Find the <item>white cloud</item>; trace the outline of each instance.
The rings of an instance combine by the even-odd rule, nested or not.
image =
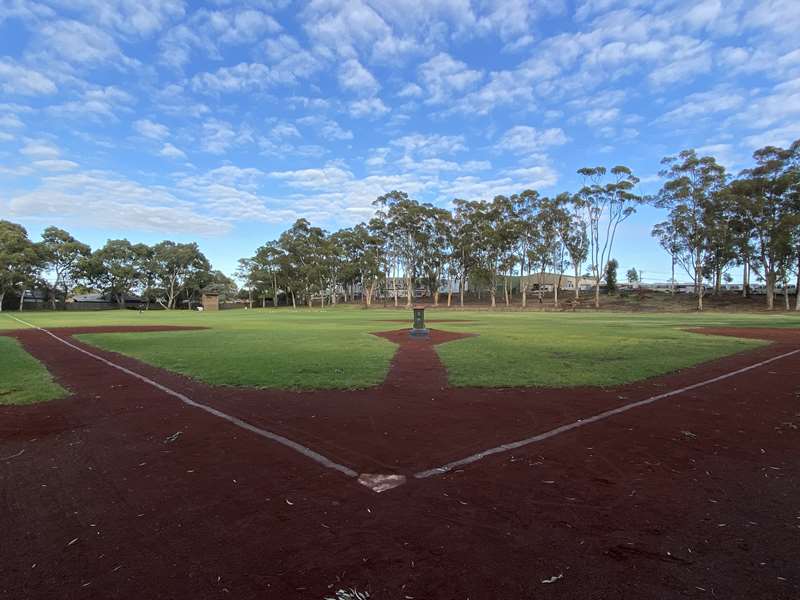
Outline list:
[[[787,148],[795,141],[800,139],[800,123],[796,122],[792,122],[782,126],[773,128],[744,138],[744,142],[747,147],[753,150],[768,146],[775,146]]]
[[[443,185],[440,189],[446,199],[458,198],[468,200],[485,200],[490,199],[497,195],[510,195],[528,189],[537,189],[553,187],[558,181],[557,173],[547,166],[535,166],[503,172],[500,177],[492,179],[482,179],[476,176],[461,176]]]
[[[269,173],[270,177],[285,181],[289,185],[293,187],[307,189],[319,189],[331,186],[339,185],[353,178],[352,173],[338,166],[328,166],[321,168],[304,169],[291,171],[277,171]]]
[[[214,154],[221,154],[237,142],[237,135],[230,123],[216,119],[210,119],[202,124],[201,142],[202,148],[207,152]]]
[[[368,117],[371,118],[377,118],[382,116],[390,110],[383,102],[380,98],[375,97],[371,98],[367,98],[354,101],[349,104],[349,111],[352,116],[358,118]]]
[[[345,140],[350,140],[354,137],[352,131],[342,128],[341,125],[334,120],[319,116],[309,116],[298,119],[297,123],[302,126],[309,127],[314,131],[318,132],[321,137],[330,141]]]
[[[356,58],[360,51],[368,52],[374,60],[394,60],[420,51],[420,46],[412,35],[396,34],[379,13],[363,0],[351,0],[347,2],[332,2],[328,0],[311,0],[301,14],[301,20],[308,36],[318,44],[345,58]],[[418,10],[422,5],[416,5],[413,10]]]
[[[178,68],[182,67],[190,61],[193,53],[199,51],[212,59],[218,60],[222,58],[222,50],[225,46],[254,44],[267,33],[276,33],[282,29],[275,19],[262,11],[240,6],[235,8],[214,11],[203,9],[198,10],[186,21],[177,25],[168,31],[159,42],[161,53],[161,61],[166,64]]]
[[[391,145],[402,149],[405,155],[418,155],[424,157],[433,157],[444,154],[448,155],[467,150],[464,136],[454,136],[435,134],[409,134],[391,141]]]
[[[296,126],[290,123],[285,122],[281,122],[272,127],[271,132],[270,132],[272,136],[280,139],[285,138],[300,138],[302,137]]]
[[[293,37],[284,34],[274,38],[269,38],[264,45],[265,62],[270,65],[272,78],[275,82],[287,85],[295,84],[302,80],[307,79],[322,69],[325,63],[326,58],[303,48]]]
[[[59,20],[46,23],[35,30],[37,34],[32,48],[37,61],[45,60],[57,63],[65,62],[80,65],[93,65],[109,63],[122,67],[134,66],[139,63],[124,55],[111,34],[97,27],[74,20]]]
[[[410,98],[414,98],[419,97],[423,95],[423,91],[421,87],[414,83],[408,83],[398,92],[398,96],[403,97]]]
[[[342,63],[339,69],[338,78],[339,83],[342,89],[353,92],[362,96],[373,96],[379,91],[381,86],[372,74],[366,69],[361,64],[357,59],[348,59]]]
[[[82,93],[80,99],[66,102],[62,104],[50,106],[47,111],[57,116],[82,119],[89,118],[96,120],[105,119],[116,119],[116,112],[129,110],[129,105],[134,102],[134,97],[116,86],[108,86],[88,89]]]
[[[465,63],[454,59],[446,53],[440,53],[420,66],[419,71],[420,81],[428,94],[427,103],[436,104],[451,101],[480,81],[484,75],[480,70],[469,69]]]
[[[72,170],[78,167],[78,163],[72,161],[61,159],[49,159],[35,161],[31,164],[36,168],[50,171],[67,171]]]
[[[165,125],[154,122],[148,119],[139,119],[133,123],[134,129],[141,135],[150,139],[161,140],[169,136],[169,130]]]
[[[196,203],[182,200],[166,189],[156,186],[146,186],[113,173],[101,171],[86,171],[74,173],[45,177],[37,189],[12,197],[8,205],[10,214],[14,217],[49,221],[54,218],[87,226],[114,230],[122,228],[128,230],[161,232],[171,234],[178,232],[200,235],[217,235],[227,233],[231,228],[230,222],[224,218],[199,212]]]
[[[178,159],[186,159],[187,157],[185,153],[181,150],[173,145],[169,143],[165,143],[162,148],[159,152],[159,155],[169,158]]]
[[[42,140],[28,140],[24,147],[20,151],[20,153],[32,159],[50,159],[57,158],[61,155],[59,148],[50,142]]]
[[[30,96],[54,94],[57,90],[57,86],[51,79],[40,73],[27,67],[19,65],[10,60],[0,60],[0,88],[5,94],[16,95],[25,95]]]
[[[677,83],[685,83],[694,79],[695,75],[710,72],[712,65],[710,50],[712,45],[708,42],[704,42],[682,37],[673,38],[673,46],[671,50],[671,60],[650,72],[648,79],[655,85],[660,86]]]
[[[22,120],[18,116],[14,114],[7,114],[3,115],[0,115],[0,127],[8,129],[19,129],[24,128],[24,124]]]
[[[657,122],[676,122],[688,124],[707,115],[736,110],[744,104],[746,98],[738,91],[724,87],[720,87],[709,91],[692,94],[683,99],[682,103],[675,108],[662,115]]]
[[[519,153],[531,153],[540,151],[549,147],[562,145],[568,142],[569,139],[561,128],[550,128],[543,130],[539,130],[534,127],[526,126],[515,126],[506,131],[494,147],[498,150]]]
[[[195,90],[230,93],[258,90],[263,90],[271,84],[270,68],[260,63],[241,63],[231,67],[222,67],[213,73],[208,72],[195,75],[192,80],[192,85]]]
[[[161,30],[171,21],[184,16],[184,2],[180,0],[67,0],[59,0],[61,4],[65,4],[70,10],[84,13],[91,21],[104,27],[111,27],[123,33],[141,35],[150,35]]]

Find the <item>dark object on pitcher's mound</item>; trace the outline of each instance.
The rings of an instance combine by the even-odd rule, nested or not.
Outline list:
[[[424,310],[424,306],[418,306],[413,306],[413,327],[410,332],[411,337],[429,337],[429,330],[425,327]]]

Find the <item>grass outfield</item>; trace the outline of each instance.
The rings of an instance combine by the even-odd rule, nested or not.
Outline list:
[[[0,385],[0,405],[7,404],[27,404],[35,402],[57,399],[68,395],[68,391],[55,383],[47,370],[24,350],[14,338],[0,336]]]
[[[142,314],[135,311],[113,311],[86,313],[24,313],[23,318],[42,327],[109,325],[197,325],[211,328],[203,331],[80,335],[81,340],[212,384],[291,389],[333,389],[369,387],[383,381],[394,350],[393,344],[368,333],[403,327],[401,323],[387,323],[382,320],[410,317],[409,311],[341,307],[327,311],[275,309],[211,313],[154,311]],[[701,326],[800,327],[800,318],[792,315],[736,314],[643,314],[591,312],[564,313],[465,311],[428,311],[429,318],[461,319],[474,322],[434,324],[439,329],[479,333],[479,337],[456,341],[437,347],[454,386],[533,386],[556,387],[617,385],[668,372],[758,346],[758,341],[691,334],[681,328]],[[22,326],[9,319],[0,319],[0,329]]]

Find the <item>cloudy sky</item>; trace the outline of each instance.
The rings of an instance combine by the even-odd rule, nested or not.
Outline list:
[[[392,189],[403,189],[417,199],[447,206],[453,198],[484,199],[533,187],[548,195],[580,186],[575,170],[584,166],[626,164],[642,179],[641,192],[656,191],[660,158],[690,147],[713,154],[734,173],[747,166],[753,149],[769,144],[785,145],[800,136],[800,4],[797,0],[539,0],[311,0],[192,1],[167,0],[0,0],[0,217],[23,223],[34,237],[48,224],[60,225],[96,247],[112,236],[138,241],[197,240],[217,267],[232,272],[237,260],[302,216],[330,230],[369,218],[373,198]],[[660,213],[647,208],[626,224],[616,255],[624,269],[636,265],[649,279],[668,272],[668,260],[648,236]]]

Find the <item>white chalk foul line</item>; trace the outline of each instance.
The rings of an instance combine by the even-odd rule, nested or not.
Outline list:
[[[670,397],[724,380],[787,357],[800,353],[800,348],[759,362],[737,370],[691,385],[642,400],[633,402],[553,429],[524,439],[494,447],[432,469],[419,472],[414,474],[414,478],[421,479],[444,474],[456,468],[474,463],[492,455],[501,453],[516,449],[554,437],[561,434],[658,401]]]
[[[105,364],[140,380],[180,400],[185,404],[202,410],[246,430],[290,448],[325,467],[338,471],[349,477],[354,478],[360,476],[357,472],[345,466],[335,462],[321,454],[309,448],[276,433],[255,426],[247,422],[209,406],[195,401],[183,394],[173,390],[153,380],[86,350],[66,340],[43,328],[37,326],[11,315],[6,315],[18,322],[42,332],[48,335],[69,347]]]

